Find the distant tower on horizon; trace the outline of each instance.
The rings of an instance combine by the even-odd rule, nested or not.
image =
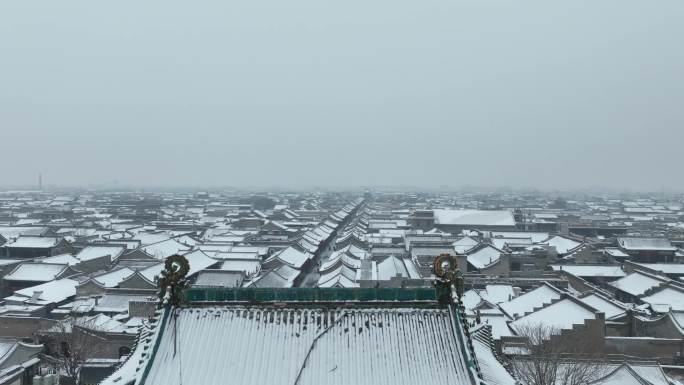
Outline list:
[[[43,190],[42,185],[42,173],[39,172],[38,179],[38,187],[39,191],[42,191]]]

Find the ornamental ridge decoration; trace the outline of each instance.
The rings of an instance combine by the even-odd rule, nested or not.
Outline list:
[[[158,281],[160,306],[168,304],[174,307],[179,307],[183,300],[183,290],[188,287],[188,282],[186,278],[190,268],[188,260],[183,256],[177,254],[169,257],[165,260],[165,266]]]

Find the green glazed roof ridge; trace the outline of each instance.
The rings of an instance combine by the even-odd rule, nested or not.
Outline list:
[[[171,313],[173,312],[173,308],[169,306],[164,306],[161,310],[161,317],[154,326],[156,329],[152,335],[154,339],[151,351],[147,353],[147,358],[146,356],[142,375],[138,379],[135,383],[137,385],[144,385],[151,368],[157,352],[158,351],[165,328]],[[148,348],[149,344],[147,344]]]
[[[437,297],[434,288],[426,288],[190,288],[185,291],[186,300],[190,304],[200,302],[350,302],[392,302],[396,301],[407,302],[437,302]]]

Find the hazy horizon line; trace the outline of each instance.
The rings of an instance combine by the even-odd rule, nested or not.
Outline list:
[[[640,194],[651,195],[664,194],[671,195],[684,194],[684,190],[667,188],[662,188],[658,190],[638,189],[634,188],[630,189],[601,186],[587,186],[572,188],[546,188],[530,186],[494,186],[472,185],[453,186],[447,184],[424,186],[415,186],[407,184],[385,185],[380,184],[376,185],[335,185],[331,184],[289,185],[278,184],[270,185],[229,185],[209,184],[179,185],[120,183],[114,184],[98,183],[85,185],[71,184],[52,184],[44,185],[42,190],[36,185],[0,185],[0,193],[41,193],[76,191],[111,192],[161,192],[176,191],[193,192],[207,191],[211,192],[228,191],[260,193],[267,192],[313,192],[317,191],[334,192],[362,192],[366,191],[389,192],[420,193],[440,192],[447,193],[529,193],[552,194]]]

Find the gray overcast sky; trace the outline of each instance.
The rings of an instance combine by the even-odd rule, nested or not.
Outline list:
[[[684,190],[682,151],[684,134],[684,0],[583,0],[561,1],[465,0],[361,0],[137,1],[7,0],[0,2],[0,133],[3,185],[34,183],[41,170],[47,183],[65,185],[118,182],[138,185],[331,186],[386,185],[459,186],[463,185],[562,188],[597,186],[651,190]]]

